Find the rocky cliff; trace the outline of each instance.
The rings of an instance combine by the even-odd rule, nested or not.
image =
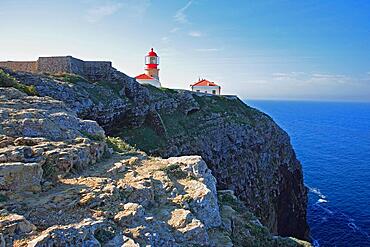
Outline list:
[[[75,75],[39,75],[7,71],[10,75],[3,76],[2,86],[17,88],[29,94],[38,95],[32,97],[13,89],[2,89],[1,113],[2,139],[1,179],[3,207],[0,226],[7,230],[11,224],[10,240],[3,236],[5,242],[19,240],[21,245],[32,240],[35,246],[43,246],[60,241],[77,244],[91,241],[110,246],[126,243],[160,246],[190,245],[241,246],[249,241],[250,245],[275,246],[295,246],[301,244],[296,241],[272,236],[269,232],[306,239],[309,235],[306,220],[306,190],[303,184],[302,170],[290,144],[288,135],[282,130],[266,115],[245,105],[235,97],[200,96],[186,91],[144,87],[120,72],[112,70],[112,82],[90,82]],[[104,132],[95,122],[89,120],[97,121],[108,134],[117,136],[149,154],[169,159],[154,158],[133,150],[129,155],[115,154],[111,160],[95,164],[107,151]],[[168,158],[182,155],[200,155],[206,162],[198,157]],[[27,168],[35,174],[30,181]],[[53,208],[55,217],[45,214]],[[35,201],[49,204],[45,208]],[[18,173],[8,172],[9,167]],[[219,191],[217,200],[216,187]],[[87,169],[93,165],[92,171]]]
[[[228,189],[233,190],[272,232],[285,236],[292,236],[308,239],[308,227],[306,221],[307,192],[303,183],[302,168],[296,157],[288,135],[267,115],[246,105],[235,97],[229,97],[209,96],[190,93],[186,91],[162,90],[148,86],[150,93],[150,105],[154,106],[160,117],[162,127],[159,132],[157,125],[147,121],[141,128],[131,129],[124,129],[116,133],[133,145],[135,144],[147,152],[164,157],[195,154],[201,155],[209,166],[217,180],[219,189]]]

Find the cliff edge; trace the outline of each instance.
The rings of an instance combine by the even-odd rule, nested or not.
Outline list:
[[[104,128],[105,133],[116,136],[151,155],[167,158],[174,156],[200,155],[210,169],[217,182],[212,185],[202,182],[209,187],[216,187],[212,191],[219,190],[218,197],[223,193],[230,195],[225,203],[233,201],[237,210],[228,204],[238,215],[248,211],[251,216],[245,215],[248,222],[252,221],[261,227],[266,226],[263,237],[267,241],[281,241],[272,237],[268,231],[284,236],[292,236],[303,239],[308,239],[308,228],[306,220],[307,191],[303,184],[302,169],[291,146],[288,135],[275,124],[270,117],[246,105],[235,97],[204,96],[181,90],[160,89],[149,86],[144,87],[122,73],[112,70],[111,81],[90,82],[76,75],[47,75],[6,71],[7,75],[15,80],[7,83],[29,94],[38,95],[31,97],[15,91],[18,96],[9,96],[8,90],[3,105],[17,97],[24,97],[25,102],[46,99],[60,106],[61,113],[52,112],[53,107],[47,108],[52,114],[45,117],[45,111],[33,121],[33,125],[24,124],[25,128],[35,126],[41,131],[26,131],[13,133],[10,126],[5,134],[3,127],[1,134],[5,135],[4,148],[19,151],[19,144],[25,151],[19,156],[13,157],[14,151],[7,151],[20,167],[28,167],[28,163],[37,163],[35,173],[41,181],[28,181],[33,187],[32,193],[38,193],[59,182],[70,174],[80,174],[102,157],[106,147],[104,131],[94,121]],[[189,224],[197,219],[206,230],[205,245],[212,243],[214,236],[219,236],[208,229],[206,220],[190,209]],[[74,229],[91,224],[79,219],[66,222],[52,222],[46,226],[38,225],[38,229],[46,229],[54,224]],[[167,162],[166,166],[175,169],[175,174],[192,179],[194,174],[182,174],[183,169],[182,165],[174,165],[170,159],[163,162],[159,160],[156,169],[162,171],[167,169],[159,165]],[[235,236],[249,232],[244,239],[256,238],[256,233],[250,229],[235,235],[234,228],[227,232],[224,227],[222,236],[235,244]],[[207,206],[222,215],[227,215],[229,208],[216,199]],[[57,139],[58,135],[53,132],[55,127],[64,131],[72,129],[68,138]],[[10,182],[3,189],[14,191],[13,177],[4,180]],[[49,129],[42,124],[54,118],[51,122],[61,124]],[[111,162],[105,171],[100,170],[102,174],[119,165]],[[30,112],[35,113],[34,109],[21,117],[14,114],[14,119],[28,118]],[[178,181],[172,181],[183,189],[187,186]],[[144,182],[148,179],[142,178],[138,179],[152,188],[153,184]],[[212,216],[218,223],[211,227],[216,228],[220,226],[217,216]],[[129,206],[124,207],[126,201],[121,202],[123,210],[131,210]],[[181,211],[180,216],[188,219],[188,213]],[[3,163],[15,162],[5,157]],[[34,153],[41,157],[32,161]],[[95,197],[104,198],[103,194],[97,193]],[[143,167],[147,167],[146,161],[140,163]],[[16,212],[20,214],[28,209],[24,209]],[[46,151],[57,156],[46,155]],[[182,241],[173,236],[175,242]],[[4,120],[2,127],[9,122]],[[145,208],[151,206],[138,204]],[[179,228],[187,227],[186,223]],[[143,154],[136,157],[147,156]]]

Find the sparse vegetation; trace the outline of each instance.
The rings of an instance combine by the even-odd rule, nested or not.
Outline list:
[[[203,132],[214,127],[215,121],[220,121],[219,124],[235,124],[255,126],[259,120],[255,120],[255,116],[259,115],[257,110],[247,106],[237,98],[231,98],[224,96],[201,96],[192,95],[201,108],[186,115],[181,111],[181,107],[172,112],[164,110],[159,112],[166,129],[167,138],[159,136],[148,124],[135,129],[124,129],[119,135],[127,140],[131,145],[135,145],[142,150],[155,154],[157,150],[166,147],[169,140],[184,136],[188,138],[195,138],[200,135],[203,135]],[[151,102],[161,102],[173,98],[176,102],[177,98],[177,91],[172,89],[158,88],[148,84],[144,86],[150,90],[152,95]],[[214,119],[214,121],[208,121],[208,119]]]
[[[55,178],[56,174],[56,169],[54,163],[51,161],[47,161],[42,165],[43,173],[43,178],[47,179],[51,179]]]
[[[79,75],[66,73],[62,73],[58,74],[55,74],[51,76],[59,80],[70,83],[85,82],[90,82],[83,77]]]
[[[123,86],[122,84],[115,82],[117,83],[106,81],[100,81],[95,83],[98,84],[96,85],[102,86],[108,89],[111,89],[114,94],[119,97],[121,97],[119,92],[122,90]]]
[[[10,75],[6,73],[2,70],[0,68],[0,87],[12,87],[17,89],[31,96],[37,96],[38,94],[36,89],[35,86],[31,85],[26,85],[22,84],[15,79],[15,78]]]
[[[102,136],[98,135],[94,135],[89,133],[85,131],[80,131],[83,136],[90,139],[94,141],[102,141],[105,139]]]
[[[162,87],[159,88],[149,84],[143,84],[143,86],[147,88],[153,93],[160,93],[160,94],[164,93],[168,93],[173,94],[177,93],[177,91],[173,89]]]
[[[171,178],[179,179],[183,179],[187,177],[187,174],[182,170],[181,169],[179,164],[171,164],[161,169],[163,171]]]
[[[132,146],[123,141],[121,138],[117,137],[107,137],[106,139],[107,145],[111,148],[116,152],[122,153],[127,152],[136,152],[137,150]]]
[[[153,151],[154,150],[165,145],[165,139],[157,135],[157,133],[150,127],[146,125],[144,125],[139,128],[131,129],[123,129],[119,134],[119,136],[124,137],[125,137],[126,141],[131,145],[134,145],[140,149],[147,152],[151,150]]]

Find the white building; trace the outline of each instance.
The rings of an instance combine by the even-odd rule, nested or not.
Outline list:
[[[209,94],[220,95],[221,93],[221,87],[213,82],[203,79],[201,81],[199,78],[199,81],[191,85],[191,90],[195,92],[197,92]]]
[[[161,87],[161,85],[160,81],[155,78],[150,76],[146,74],[143,74],[139,75],[135,77],[136,81],[140,83],[141,84],[150,84],[156,87]]]
[[[159,63],[159,59],[158,55],[154,52],[153,47],[151,50],[145,58],[145,62],[146,68],[145,67],[146,72],[135,77],[135,78],[139,83],[144,84],[150,84],[157,87],[161,87],[161,84],[159,78],[159,69],[158,67]]]

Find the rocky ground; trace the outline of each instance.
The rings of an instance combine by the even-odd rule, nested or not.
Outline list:
[[[281,230],[285,236],[292,235],[306,237],[305,207],[306,199],[301,168],[290,145],[288,136],[264,114],[240,104],[238,99],[202,98],[189,92],[142,87],[120,72],[114,71],[115,81],[110,84],[105,82],[92,83],[72,75],[36,75],[25,73],[0,74],[0,246],[240,246],[304,246],[309,244],[298,240],[273,236]],[[164,158],[150,156],[125,143],[122,138],[150,153]],[[105,131],[121,137],[106,139]],[[196,154],[203,156],[171,157]],[[193,132],[192,124],[199,127]]]
[[[60,179],[55,185],[43,186],[43,191],[36,194],[8,195],[7,200],[0,205],[4,208],[0,213],[0,243],[12,246],[155,246],[241,246],[249,242],[251,246],[303,246],[306,244],[293,239],[275,237],[271,236],[266,228],[250,213],[246,210],[241,211],[241,205],[231,191],[219,191],[221,201],[218,202],[215,179],[200,156],[192,156],[164,159],[149,157],[141,152],[127,152],[123,154],[117,154],[91,167],[81,174]],[[242,217],[238,217],[237,209],[241,212]]]

